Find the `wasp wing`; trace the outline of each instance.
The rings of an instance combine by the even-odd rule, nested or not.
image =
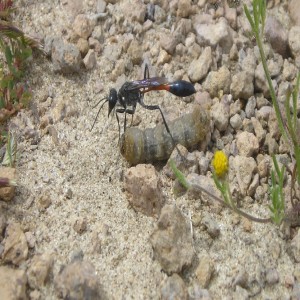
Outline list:
[[[163,77],[151,77],[153,78],[148,78],[140,80],[133,81],[129,82],[126,88],[129,91],[143,89],[145,89],[141,92],[146,92],[152,90],[161,90],[165,89],[165,86],[169,84],[167,78]]]

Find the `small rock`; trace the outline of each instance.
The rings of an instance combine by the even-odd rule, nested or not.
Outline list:
[[[45,194],[42,194],[40,198],[38,200],[39,208],[42,210],[46,210],[51,205],[52,201],[51,196],[47,193],[43,193]]]
[[[96,58],[95,51],[93,49],[89,49],[87,54],[86,55],[83,60],[83,62],[86,68],[87,69],[89,70],[94,68],[96,64]]]
[[[234,99],[239,99],[239,98],[243,99],[247,99],[254,95],[254,86],[253,82],[254,80],[253,75],[245,71],[242,71],[232,76],[232,81],[230,87],[230,91],[233,96]]]
[[[241,129],[242,125],[242,120],[240,115],[238,114],[233,115],[230,119],[230,121],[229,121],[231,126],[236,130],[237,130]]]
[[[97,277],[96,272],[94,266],[90,262],[84,261],[74,261],[62,269],[58,275],[55,278],[54,283],[55,281],[56,292],[58,296],[64,299],[101,299],[100,278]]]
[[[300,55],[300,26],[295,26],[291,28],[289,32],[289,38],[288,36],[289,42],[289,46],[292,54],[294,58],[295,58]]]
[[[257,174],[259,173],[255,174],[251,183],[248,189],[248,194],[250,197],[254,196],[256,190],[259,185],[259,174]]]
[[[288,57],[288,36],[287,32],[283,26],[274,16],[270,15],[268,15],[265,24],[265,35],[267,39],[270,43],[273,49],[278,53],[284,57]]]
[[[194,82],[200,81],[201,79],[205,78],[212,64],[212,54],[211,47],[206,47],[198,59],[193,61],[190,66],[188,71],[188,75],[191,81]]]
[[[28,244],[28,247],[32,249],[33,248],[34,248],[36,243],[36,239],[33,233],[29,231],[27,232],[25,232],[26,239]]]
[[[195,272],[195,274],[199,282],[201,287],[206,288],[207,288],[211,280],[213,272],[214,272],[214,267],[212,261],[208,255],[203,255],[203,256],[199,258],[199,263],[197,268]]]
[[[268,98],[270,97],[270,92],[268,83],[263,69],[262,63],[261,63],[256,67],[255,72],[255,91],[260,92],[262,92],[265,97]],[[271,80],[276,92],[277,87],[277,83],[276,80]]]
[[[288,2],[288,4],[289,14],[295,25],[300,26],[300,9],[298,0],[292,0]]]
[[[12,200],[15,194],[15,186],[10,186],[6,187],[1,187],[0,190],[0,199],[8,202]],[[15,168],[7,167],[0,167],[0,177],[2,178],[6,178],[13,181],[16,181],[16,170]]]
[[[237,155],[239,156],[234,157],[232,161],[232,166],[237,178],[238,183],[241,191],[242,196],[248,195],[248,188],[250,184],[255,171],[256,171],[257,167],[256,163],[253,157],[249,157],[241,156]]]
[[[51,58],[52,56],[53,67],[55,72],[60,72],[64,74],[67,74],[80,71],[80,66],[82,61],[80,52],[79,51],[76,46],[72,44],[64,42],[61,38],[55,38],[53,41],[52,45]]]
[[[27,299],[26,294],[26,288],[27,280],[26,275],[24,270],[20,269],[14,269],[4,266],[0,266],[0,299],[6,300],[23,299]]]
[[[248,284],[249,275],[248,274],[242,267],[239,271],[239,272],[235,278],[234,279],[232,285],[234,287],[239,286],[243,288],[247,288]]]
[[[228,102],[226,101],[222,101],[222,99],[220,103],[216,102],[211,108],[211,117],[214,122],[215,127],[221,132],[225,131],[227,129],[229,121],[230,111],[230,106]]]
[[[85,232],[87,228],[87,220],[85,218],[81,217],[79,218],[75,221],[75,222],[73,226],[73,228],[77,233],[81,234]]]
[[[237,286],[232,296],[232,299],[235,300],[248,300],[249,298],[249,294],[247,290],[239,286]]]
[[[85,15],[81,14],[78,14],[75,19],[72,27],[75,33],[80,37],[87,40],[88,38],[92,33],[95,26],[95,22]]]
[[[261,124],[256,118],[252,117],[251,120],[254,130],[256,136],[260,145],[262,145],[264,142],[266,136],[266,132],[263,128]]]
[[[165,205],[162,210],[157,225],[157,229],[152,234],[150,238],[154,253],[154,257],[159,261],[163,270],[168,274],[181,272],[183,268],[191,265],[194,256],[193,239],[190,225],[182,214],[180,210],[173,205]]]
[[[294,238],[292,240],[290,245],[290,249],[289,249],[292,256],[297,263],[299,263],[300,261],[300,229],[298,229],[298,231]]]
[[[280,137],[281,134],[280,131],[277,118],[275,113],[276,112],[272,111],[269,116],[268,123],[269,133],[271,137],[278,141]]]
[[[266,136],[264,147],[267,151],[269,155],[277,154],[279,150],[279,146],[275,139],[273,138],[272,137],[270,133],[267,133]]]
[[[84,57],[87,53],[89,50],[89,44],[87,40],[82,38],[79,38],[77,42],[76,46],[80,52],[82,57]]]
[[[28,283],[32,289],[41,289],[42,285],[43,287],[47,281],[53,265],[54,259],[52,254],[45,253],[41,255],[35,255],[32,259],[28,269],[27,272]]]
[[[97,14],[98,13],[104,13],[106,8],[107,3],[103,0],[97,0],[96,7]]]
[[[193,285],[188,288],[188,292],[189,300],[212,300],[212,298],[210,295],[208,290],[206,289],[202,289],[200,285],[198,283],[194,283]]]
[[[24,233],[21,228],[20,224],[16,223],[12,223],[7,226],[4,241],[3,239],[4,249],[2,256],[2,259],[6,262],[10,262],[14,264],[15,265],[19,265],[24,262],[27,258],[28,254],[28,247],[26,237]]]
[[[282,74],[283,78],[283,80],[290,81],[291,81],[296,77],[298,69],[297,68],[294,63],[290,62],[289,60],[285,59],[284,62]]]
[[[259,145],[257,137],[252,133],[245,131],[238,134],[236,140],[238,150],[240,155],[248,157],[252,157],[255,153],[257,153],[259,149]]]
[[[155,16],[155,22],[156,24],[160,24],[166,21],[167,15],[167,14],[164,9],[159,6],[160,5],[155,5],[155,13],[154,18]]]
[[[161,298],[159,299],[166,300],[172,300],[170,299],[177,300],[183,300],[188,299],[187,294],[187,290],[184,282],[181,277],[177,274],[176,273],[171,276],[166,278],[162,284],[160,292],[161,292]]]
[[[268,284],[273,285],[279,282],[279,275],[277,270],[275,269],[270,269],[266,271],[266,280]]]
[[[128,47],[127,53],[128,53],[133,64],[137,64],[137,65],[141,63],[143,54],[142,48],[139,44],[137,40],[133,40],[130,44],[129,49]]]
[[[168,54],[165,50],[161,49],[158,56],[157,60],[157,64],[160,65],[165,65],[163,64],[168,63],[171,59],[172,58],[171,55]]]
[[[152,165],[140,164],[135,167],[128,169],[125,174],[125,190],[127,191],[127,195],[129,203],[133,206],[135,210],[139,211],[146,215],[150,216],[159,215],[164,202],[164,198],[162,192],[162,184],[160,179],[155,169]]]
[[[246,116],[246,117],[250,119],[252,117],[255,115],[256,99],[254,96],[252,96],[248,99],[245,110]]]
[[[202,219],[201,223],[205,226],[207,231],[209,234],[213,239],[217,238],[220,234],[220,228],[215,219],[210,216],[211,215],[206,214]],[[206,287],[205,285],[204,287]]]
[[[42,299],[42,295],[41,292],[37,290],[34,290],[30,292],[29,295],[30,300],[40,300]]]
[[[172,55],[174,53],[176,46],[180,43],[179,36],[177,36],[174,34],[170,34],[162,33],[160,36],[160,43],[161,47],[165,50],[170,54]]]
[[[233,39],[231,34],[231,30],[227,23],[226,19],[222,18],[220,20],[218,23],[214,24],[201,23],[202,21],[196,18],[193,24],[195,30],[197,34],[197,41],[200,46],[210,46],[214,48],[219,44],[225,53],[229,53],[231,48],[233,44]]]
[[[179,0],[178,2],[177,17],[182,18],[188,18],[190,14],[192,11],[192,7],[191,0]]]
[[[222,90],[224,94],[229,94],[230,91],[231,77],[229,69],[225,66],[223,66],[217,71],[211,71],[206,78],[203,84],[203,88],[209,92],[212,98],[213,97],[219,97],[218,93]]]
[[[92,37],[91,36],[88,40],[89,47],[95,51],[95,56],[96,54],[96,53],[100,53],[102,49],[101,43],[96,39]]]
[[[297,282],[293,285],[293,289],[291,295],[291,300],[296,300],[300,299],[300,283],[298,282]]]

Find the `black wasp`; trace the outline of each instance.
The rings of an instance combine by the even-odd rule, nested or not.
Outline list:
[[[125,113],[124,124],[124,133],[126,129],[126,114],[134,115],[136,108],[138,102],[144,109],[153,110],[159,110],[161,114],[163,121],[167,131],[173,139],[163,113],[159,105],[146,105],[144,102],[144,94],[153,90],[165,90],[177,96],[182,97],[190,96],[196,92],[194,86],[189,82],[182,80],[178,80],[170,83],[165,77],[149,77],[149,71],[148,66],[146,63],[144,73],[144,79],[126,82],[122,86],[118,91],[113,88],[110,89],[109,96],[100,100],[95,107],[99,105],[104,100],[98,112],[92,127],[91,130],[92,130],[103,106],[107,101],[109,105],[108,113],[108,117],[115,107],[117,121],[119,128],[119,136],[120,134],[120,127],[118,113]]]

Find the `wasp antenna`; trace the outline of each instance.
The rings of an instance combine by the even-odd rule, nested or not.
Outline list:
[[[102,101],[106,99],[107,101],[108,99],[109,98],[105,97],[101,99],[100,99],[95,106],[92,107],[92,109],[96,108]]]
[[[106,96],[105,98],[101,99],[97,104],[97,105],[92,108],[94,108],[98,106],[101,102],[101,101],[105,100],[107,101],[104,101],[102,105],[100,107],[97,113],[96,117],[90,130],[91,131],[92,131],[97,120],[100,112],[105,103],[109,101],[108,100]]]

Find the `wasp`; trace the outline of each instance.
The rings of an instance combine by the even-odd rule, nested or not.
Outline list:
[[[148,105],[144,103],[144,94],[154,90],[165,90],[177,96],[182,97],[190,96],[196,92],[194,86],[189,82],[182,80],[178,80],[170,83],[166,77],[151,77],[150,79],[148,66],[146,63],[144,71],[144,78],[145,79],[125,82],[118,92],[115,88],[111,88],[108,96],[100,100],[95,107],[99,105],[103,100],[103,102],[99,109],[91,129],[92,130],[104,104],[108,102],[108,117],[115,108],[115,111],[119,129],[119,142],[120,140],[120,123],[118,114],[121,113],[125,114],[124,119],[124,134],[126,130],[127,114],[134,116],[137,104],[148,110],[159,110],[161,114],[165,128],[173,141],[175,146],[176,145],[162,111],[159,105]]]
[[[190,148],[196,145],[204,139],[210,127],[210,118],[209,113],[198,105],[194,105],[192,113],[185,114],[169,123],[169,128],[171,136],[167,131],[165,126],[161,124],[153,128],[148,128],[143,130],[133,127],[127,129],[122,136],[120,146],[120,151],[123,156],[130,164],[135,165],[139,163],[159,161],[168,159],[174,148],[174,144],[180,144],[188,148]]]

